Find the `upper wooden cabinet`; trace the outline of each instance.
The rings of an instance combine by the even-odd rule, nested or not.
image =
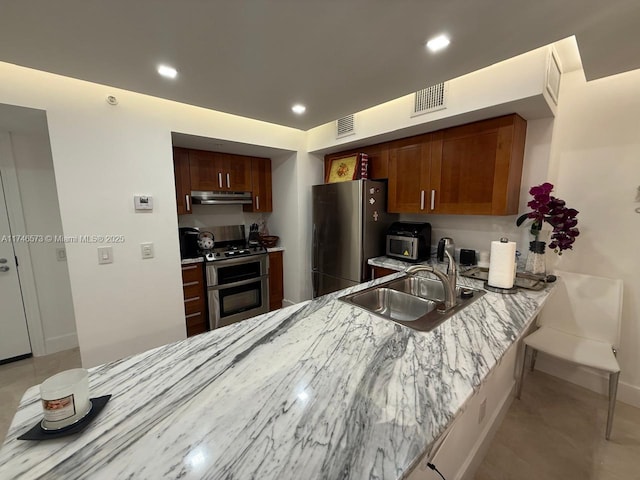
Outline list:
[[[272,203],[272,191],[271,160],[268,158],[263,158],[255,157],[251,159],[251,183],[252,201],[252,205],[243,205],[243,210],[249,212],[272,212],[273,208]]]
[[[523,162],[526,131],[526,121],[516,114],[504,116],[390,142],[329,155],[325,159],[325,169],[330,159],[358,152],[369,153],[370,158],[379,158],[380,169],[370,166],[371,178],[388,178],[388,211],[398,213],[508,215],[517,214]]]
[[[427,213],[429,208],[427,196],[430,189],[430,169],[432,143],[430,134],[428,134],[391,142],[389,150],[388,175],[389,180],[388,187],[388,199],[387,208],[388,212],[401,213],[410,212]]]
[[[214,152],[195,150],[189,150],[191,182],[191,189],[197,191],[251,191],[251,161],[250,157]]]
[[[174,170],[176,191],[177,211],[178,214],[191,214],[191,182],[190,175],[189,150],[177,147],[173,147]]]
[[[191,191],[252,191],[252,204],[243,206],[244,211],[255,212],[272,212],[272,191],[271,160],[267,158],[251,157],[207,151],[173,147],[177,210],[179,215],[192,213]]]
[[[523,162],[526,128],[526,121],[518,115],[514,114],[448,129],[435,133],[432,145],[430,194],[434,199],[430,213],[453,214],[503,215],[517,214]]]

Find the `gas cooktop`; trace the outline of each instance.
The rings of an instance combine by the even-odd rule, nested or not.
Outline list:
[[[232,245],[230,246],[218,247],[208,251],[203,251],[202,254],[207,262],[218,261],[232,258],[256,255],[263,255],[267,253],[267,250],[262,246],[246,246]]]

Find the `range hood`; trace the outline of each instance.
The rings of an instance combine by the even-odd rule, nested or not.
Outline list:
[[[211,191],[192,191],[191,194],[192,204],[209,205],[222,205],[245,204],[252,204],[252,193],[250,192]]]

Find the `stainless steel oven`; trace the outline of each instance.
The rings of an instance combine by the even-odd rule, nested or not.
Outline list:
[[[207,262],[206,268],[210,329],[219,328],[253,316],[268,312],[269,306],[268,275],[268,257],[266,253],[256,255],[242,256]]]

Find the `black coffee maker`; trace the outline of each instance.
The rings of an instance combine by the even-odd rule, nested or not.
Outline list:
[[[200,232],[197,228],[189,227],[180,227],[179,230],[180,254],[182,259],[191,258],[196,258],[199,256],[198,237]]]

